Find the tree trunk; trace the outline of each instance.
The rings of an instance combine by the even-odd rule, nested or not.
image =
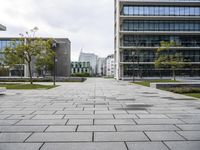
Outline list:
[[[31,62],[28,62],[28,67],[30,80],[30,84],[33,84],[32,77]]]
[[[173,69],[173,80],[176,81],[176,78],[175,69]]]

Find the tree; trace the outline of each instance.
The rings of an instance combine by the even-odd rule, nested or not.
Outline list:
[[[21,35],[20,33],[21,37],[19,41],[13,41],[10,45],[10,46],[5,49],[4,53],[5,59],[5,63],[12,66],[13,65],[21,63],[19,61],[21,60],[26,63],[27,63],[28,67],[29,75],[30,79],[30,83],[33,84],[32,77],[32,72],[31,65],[33,61],[33,58],[35,58],[41,55],[43,55],[45,59],[46,57],[44,53],[51,50],[51,40],[44,40],[39,38],[35,38],[34,36],[36,31],[37,30],[39,29],[35,27],[35,28],[31,30],[33,36],[32,36],[28,34],[30,33],[26,32],[27,37],[24,37],[22,33]]]
[[[45,73],[48,71],[52,71],[54,66],[54,62],[53,59],[55,56],[55,52],[51,49],[52,45],[52,40],[49,40],[43,44],[47,45],[45,46],[39,56],[38,54],[36,57],[36,70],[37,68],[38,72],[43,71],[45,71]],[[43,75],[45,75],[44,73]]]
[[[161,44],[160,48],[158,48],[156,52],[155,67],[158,68],[167,68],[172,70],[173,78],[175,81],[176,79],[176,69],[183,68],[185,65],[186,60],[184,60],[184,58],[182,54],[181,53],[177,53],[175,50],[171,50],[171,48],[176,47],[176,43],[172,41],[168,42],[162,41]],[[187,61],[188,63],[188,60]]]

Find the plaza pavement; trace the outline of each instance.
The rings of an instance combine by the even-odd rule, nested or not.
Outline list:
[[[48,90],[18,91],[8,91],[5,96],[0,96],[0,150],[200,150],[200,100],[195,100],[189,97],[184,96],[137,85],[132,85],[127,82],[122,81],[118,82],[112,79],[89,78],[85,83],[66,83],[54,89]]]

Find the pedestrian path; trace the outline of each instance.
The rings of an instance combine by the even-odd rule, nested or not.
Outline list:
[[[196,100],[189,97],[184,96],[137,85],[131,85],[130,83],[122,81],[116,81],[112,79],[92,78],[83,83],[66,83],[54,89],[48,90],[18,91],[13,91],[4,96],[0,96],[0,150],[200,150],[200,100]]]

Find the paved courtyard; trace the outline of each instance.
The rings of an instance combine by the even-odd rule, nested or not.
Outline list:
[[[200,100],[194,100],[192,98],[137,85],[131,85],[127,82],[119,82],[109,79],[92,78],[83,83],[66,83],[54,89],[48,90],[20,91],[8,91],[5,96],[0,96],[0,150],[200,150]]]

